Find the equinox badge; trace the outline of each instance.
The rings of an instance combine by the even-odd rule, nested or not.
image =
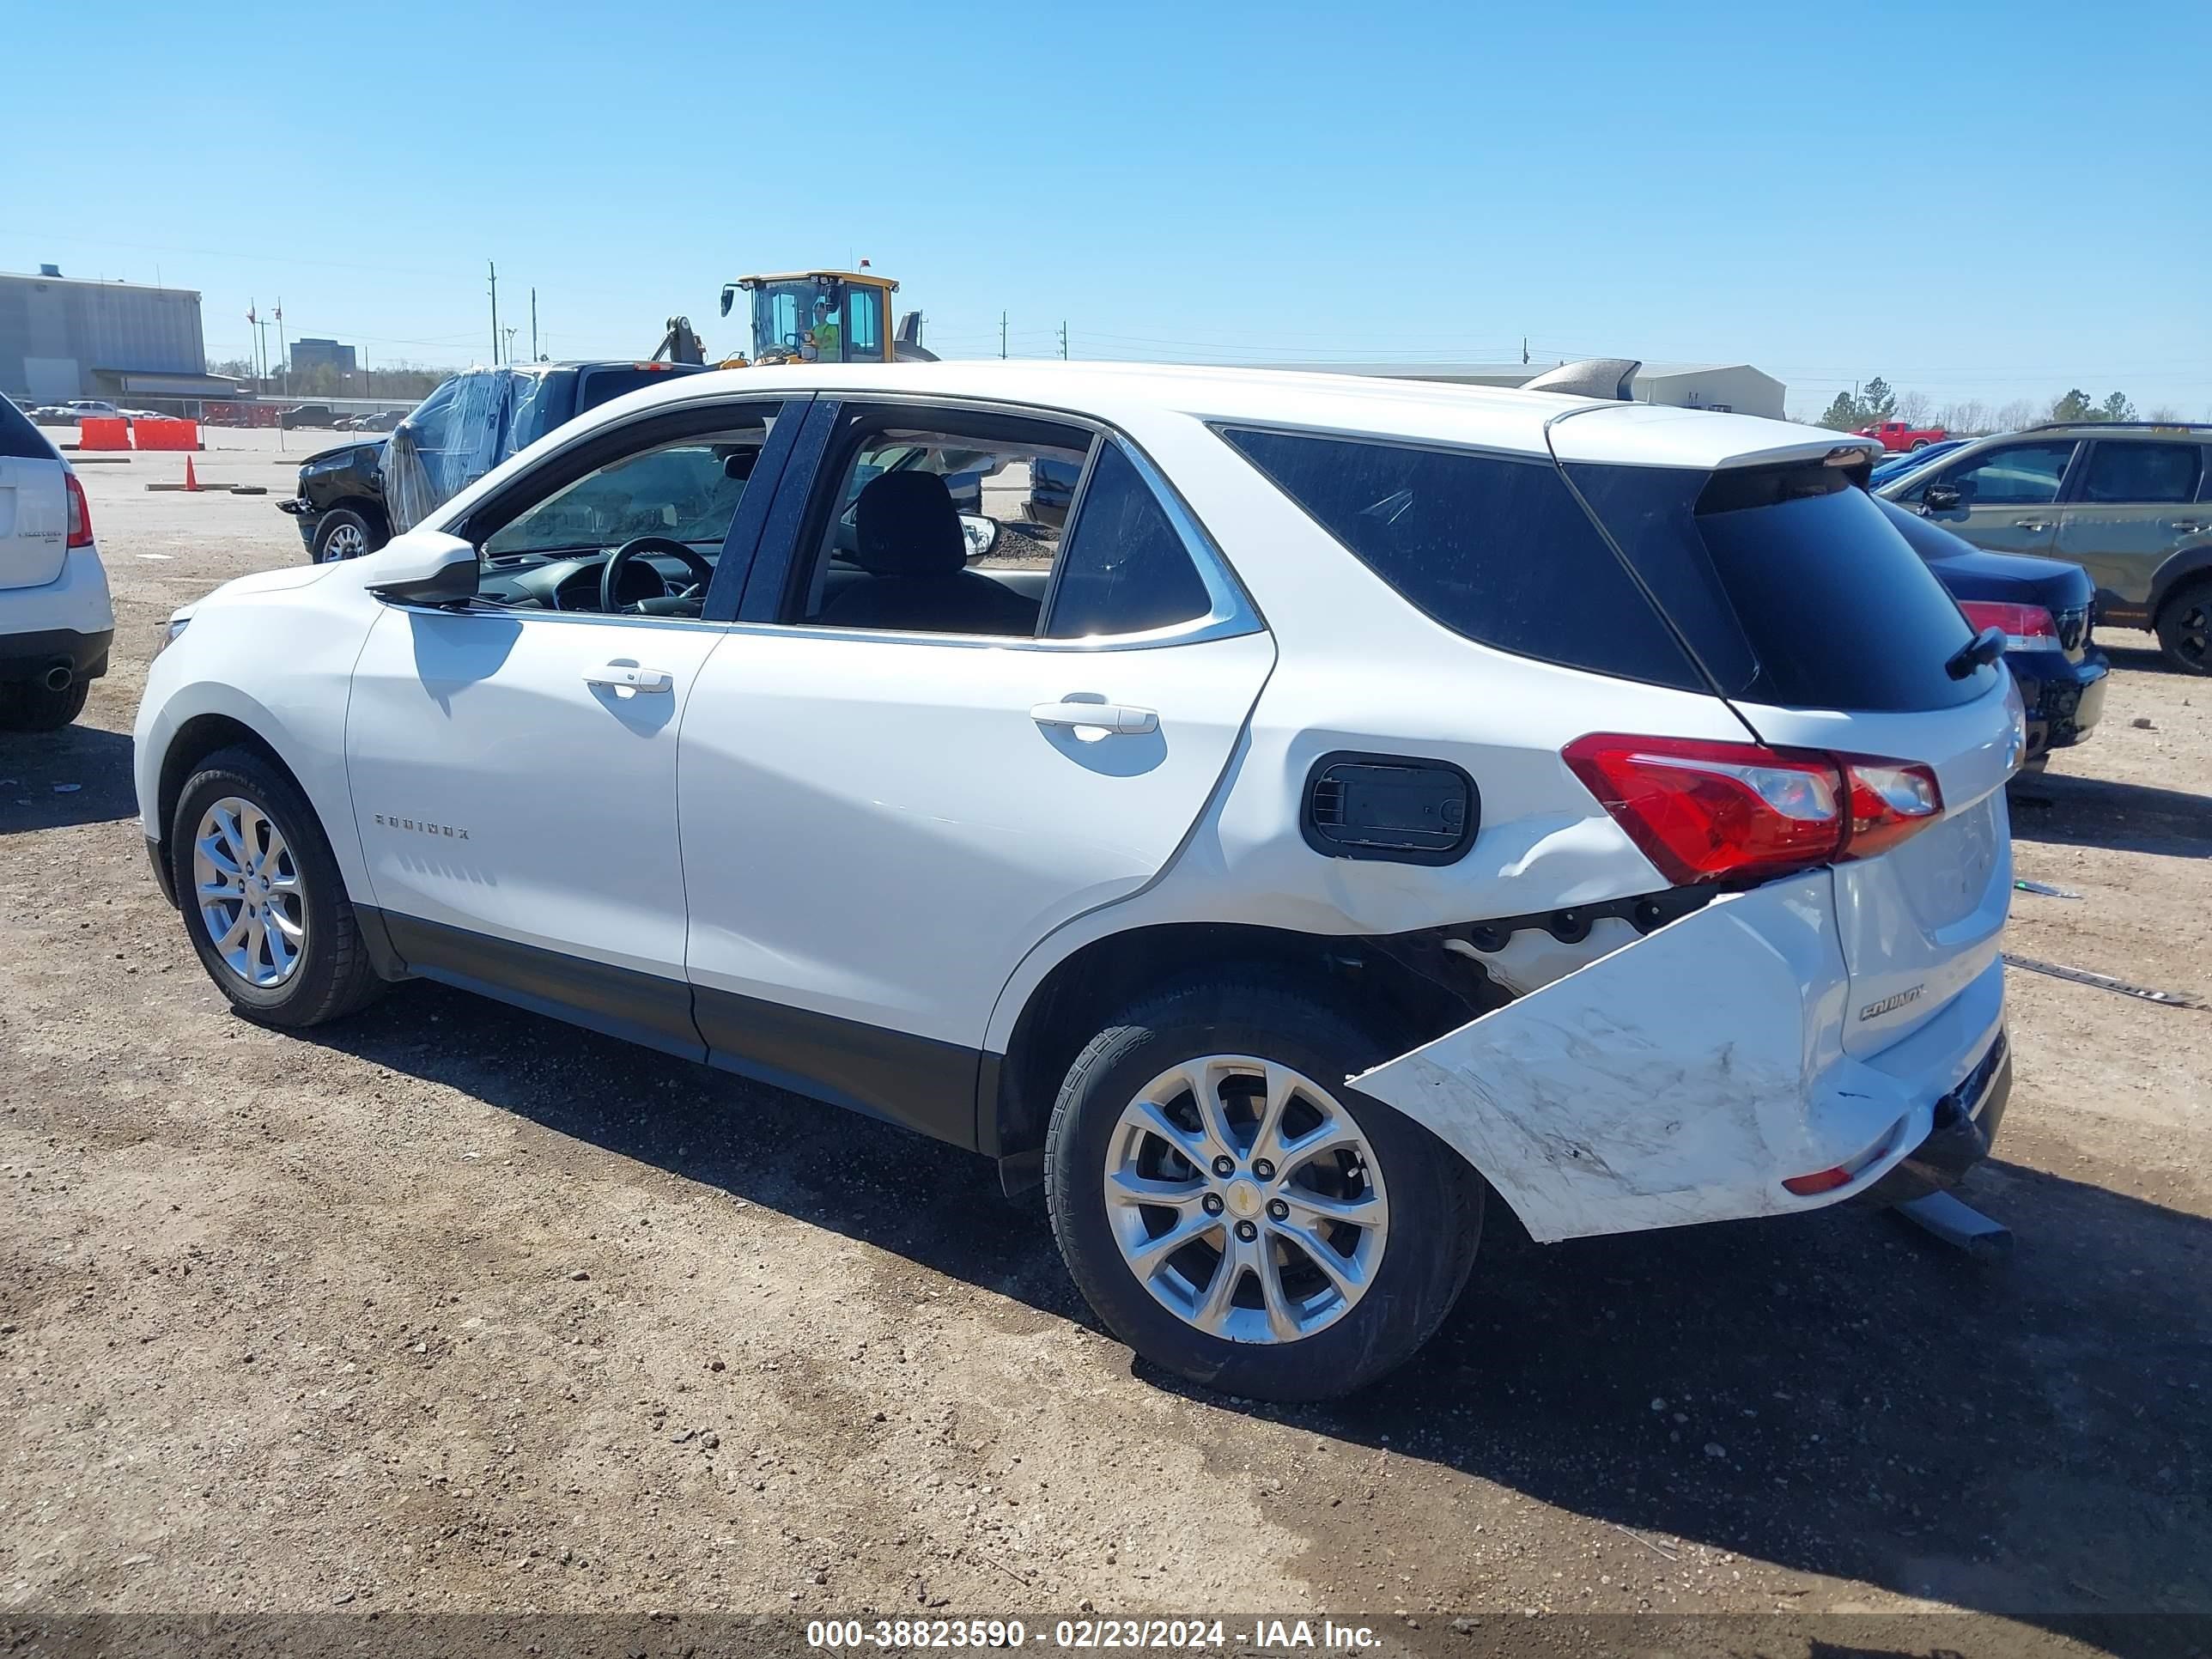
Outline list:
[[[1859,1018],[1863,1021],[1872,1020],[1917,1000],[1922,996],[1925,986],[1918,984],[1866,1006],[1859,1012]]]

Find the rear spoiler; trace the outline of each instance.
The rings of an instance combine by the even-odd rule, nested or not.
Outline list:
[[[1522,384],[1522,390],[1632,402],[1632,382],[1641,364],[1639,360],[1589,358],[1558,366]]]

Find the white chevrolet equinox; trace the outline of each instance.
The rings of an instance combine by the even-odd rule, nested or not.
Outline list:
[[[2004,788],[2022,738],[2008,678],[1865,490],[1867,447],[1799,426],[1581,396],[1182,368],[951,363],[746,369],[693,376],[606,404],[535,443],[374,556],[234,580],[173,620],[137,723],[137,789],[154,865],[215,983],[248,1017],[289,1027],[337,1019],[410,975],[442,981],[907,1125],[998,1159],[1009,1192],[1042,1182],[1066,1263],[1103,1320],[1158,1365],[1236,1394],[1294,1401],[1348,1391],[1406,1359],[1447,1315],[1469,1273],[1487,1200],[1544,1241],[1908,1197],[1950,1183],[1986,1150],[2009,1087],[1998,945],[2011,884]]]

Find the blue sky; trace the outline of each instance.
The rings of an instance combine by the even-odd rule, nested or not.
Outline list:
[[[1052,355],[1064,319],[1074,356],[1243,360],[1492,357],[1595,354],[1753,362],[1788,381],[1794,410],[1874,374],[1941,400],[2046,398],[2072,386],[2212,416],[2212,213],[2204,202],[2204,71],[2212,62],[2212,4],[1984,0],[1727,5],[1060,5],[426,4],[390,0],[349,8],[5,0],[7,57],[54,72],[9,76],[8,161],[0,170],[0,265],[200,288],[211,356],[245,356],[248,302],[284,301],[286,331],[358,342],[373,361],[456,364],[489,354],[484,261],[498,261],[502,321],[525,325],[536,285],[542,347],[556,356],[644,354],[671,313],[688,313],[714,349],[741,343],[714,311],[720,283],[745,272],[872,259],[928,318],[928,342],[944,355],[996,355],[1001,309],[1016,354]]]

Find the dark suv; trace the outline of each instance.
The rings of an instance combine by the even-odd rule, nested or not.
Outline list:
[[[670,375],[703,372],[702,366],[640,362],[581,362],[470,369],[445,380],[387,438],[343,445],[311,455],[299,469],[297,496],[276,504],[295,517],[313,562],[352,558],[374,550],[493,467],[581,412]]]

